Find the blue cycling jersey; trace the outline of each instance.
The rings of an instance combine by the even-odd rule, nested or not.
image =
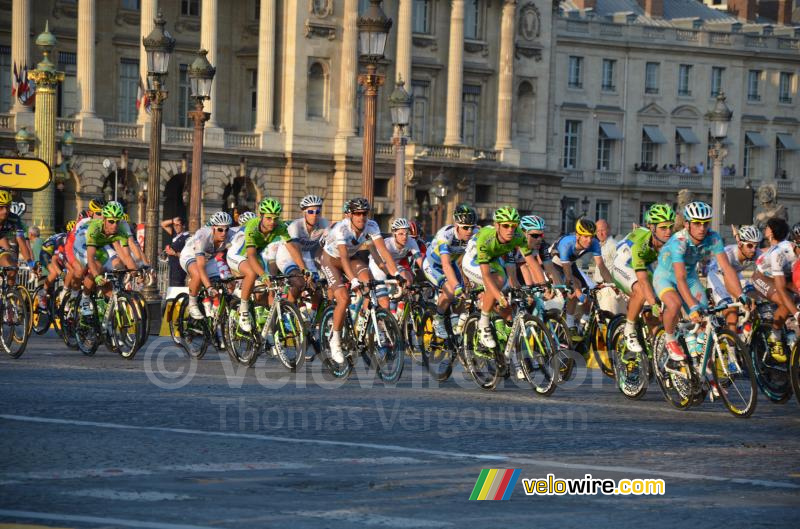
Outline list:
[[[597,256],[602,256],[600,244],[596,238],[592,238],[591,242],[588,248],[578,249],[576,246],[576,234],[573,233],[562,237],[553,244],[550,248],[550,254],[554,263],[559,265],[576,261],[587,253]]]
[[[717,232],[709,230],[705,238],[698,244],[694,244],[686,228],[673,234],[669,240],[662,248],[659,254],[656,274],[674,275],[673,263],[684,263],[688,275],[697,277],[697,264],[705,258],[717,255],[725,251],[723,240]]]

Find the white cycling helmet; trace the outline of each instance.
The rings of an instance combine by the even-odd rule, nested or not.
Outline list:
[[[707,203],[699,201],[695,201],[686,205],[684,209],[684,218],[688,221],[708,221],[712,219],[712,208]]]
[[[395,231],[401,229],[409,229],[411,228],[410,224],[407,219],[403,218],[396,218],[391,225],[391,231]]]
[[[259,216],[255,213],[251,211],[247,211],[242,213],[238,215],[238,221],[239,225],[243,225],[249,221],[258,217]]]
[[[301,200],[300,205],[300,210],[305,209],[309,207],[318,206],[323,206],[323,198],[319,196],[315,195],[307,195]]]
[[[749,242],[760,243],[763,238],[761,231],[756,226],[750,225],[744,225],[739,228],[738,233],[738,238],[740,242]]]
[[[231,225],[233,221],[231,215],[226,212],[222,211],[218,211],[211,216],[208,223],[210,226]]]

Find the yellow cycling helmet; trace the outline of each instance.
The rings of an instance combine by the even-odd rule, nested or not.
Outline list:
[[[575,230],[575,234],[582,236],[594,236],[596,233],[596,224],[592,221],[588,219],[581,218],[576,221]]]
[[[128,213],[124,213],[123,216],[123,221],[128,222],[130,221],[130,217]]]
[[[76,221],[72,220],[66,224],[66,232],[71,232],[74,228],[76,224]]]
[[[0,190],[0,206],[10,206],[12,202],[12,196],[10,192],[6,190],[2,189],[4,190]]]
[[[103,208],[105,205],[104,201],[100,199],[92,199],[89,203],[88,208],[90,212],[94,214],[101,213]]]

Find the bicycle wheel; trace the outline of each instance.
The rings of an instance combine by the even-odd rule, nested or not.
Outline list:
[[[791,352],[789,363],[790,363],[790,378],[793,391],[799,404],[800,402],[800,347],[798,347],[798,343],[796,343]]]
[[[85,355],[89,356],[93,356],[101,342],[101,336],[97,314],[97,307],[94,299],[90,296],[91,310],[91,314],[87,315],[83,315],[78,308],[79,299],[74,300],[75,308],[75,314],[78,315],[74,330],[75,337],[78,349]]]
[[[395,317],[388,310],[378,307],[375,311],[375,321],[370,320],[367,330],[367,347],[371,355],[376,361],[376,370],[380,378],[386,383],[396,383],[400,378],[404,369],[405,355],[405,345],[402,333]]]
[[[600,323],[592,326],[593,333],[589,347],[596,363],[603,373],[605,375],[611,378],[615,378],[615,373],[611,358],[610,352],[607,345],[608,341],[608,337],[607,333],[608,325],[601,319]]]
[[[78,308],[79,298],[72,298],[70,292],[65,292],[60,304],[58,311],[58,319],[61,325],[61,335],[66,345],[72,349],[78,349],[75,331],[77,326],[78,316]]]
[[[487,390],[491,390],[495,389],[501,375],[495,354],[495,351],[487,349],[480,343],[478,329],[478,322],[479,318],[478,314],[472,314],[466,321],[463,334],[464,338],[462,350],[466,368],[469,372],[473,379],[480,388]]]
[[[33,299],[30,293],[25,286],[21,284],[17,284],[15,287],[17,291],[20,295],[24,302],[24,307],[26,312],[27,332],[29,335],[32,331],[33,323],[33,311],[34,313]]]
[[[125,291],[131,300],[136,306],[140,315],[140,325],[137,327],[139,331],[137,349],[140,349],[146,341],[150,332],[150,322],[147,304],[141,292],[133,290],[135,291]]]
[[[436,309],[432,306],[425,312],[419,326],[419,342],[422,359],[422,364],[426,366],[431,376],[439,382],[447,381],[452,373],[456,355],[451,340],[439,338],[434,331],[433,320]],[[452,335],[449,318],[445,317],[445,324],[448,334]]]
[[[517,336],[514,345],[514,352],[527,380],[537,394],[544,396],[550,396],[555,390],[557,386],[559,361],[556,347],[550,335],[550,331],[546,324],[538,317],[524,313],[520,331]]]
[[[753,333],[750,345],[751,366],[753,367],[756,381],[760,389],[769,400],[776,403],[784,403],[790,398],[792,389],[788,369],[788,363],[779,363],[772,359],[767,338],[771,329],[768,325],[760,325]]]
[[[280,321],[276,318],[272,325],[273,350],[280,361],[289,371],[294,372],[301,367],[305,359],[305,354],[307,343],[306,327],[301,313],[294,303],[281,299],[279,301]]]
[[[180,307],[180,312],[178,316],[177,326],[180,334],[179,344],[187,353],[191,357],[201,359],[206,353],[209,343],[210,335],[208,331],[208,324],[206,319],[200,320],[195,319],[190,316],[188,303],[183,303]]]
[[[48,300],[48,310],[51,315],[52,324],[58,335],[63,339],[64,337],[59,312],[63,299],[68,296],[68,289],[64,288],[60,289],[56,288]]]
[[[656,333],[653,343],[653,362],[657,381],[666,400],[677,409],[684,410],[692,403],[692,394],[690,378],[691,367],[685,364],[681,367],[681,375],[677,375],[665,369],[669,354],[666,348],[666,338],[663,328],[659,328]]]
[[[140,346],[140,340],[141,330],[143,323],[139,305],[134,300],[127,292],[119,292],[117,295],[117,302],[114,313],[111,316],[111,334],[114,347],[122,357],[129,360],[133,359]]]
[[[232,306],[228,314],[225,336],[227,349],[231,359],[249,367],[255,364],[257,357],[258,341],[254,334],[255,327],[249,332],[242,331],[239,327],[239,311],[237,304],[236,309]],[[251,310],[251,320],[254,324],[255,319]]]
[[[721,397],[725,405],[734,416],[741,417],[748,417],[755,411],[758,393],[756,380],[749,368],[749,356],[744,345],[732,331],[724,329],[716,331],[718,343],[714,345],[712,361],[712,373]]]
[[[560,310],[552,309],[546,312],[545,320],[550,330],[550,335],[558,352],[559,370],[558,384],[571,380],[574,376],[575,360],[571,355],[571,343],[570,333],[562,314]]]
[[[352,373],[354,369],[354,361],[351,355],[345,353],[345,362],[340,364],[332,360],[330,354],[330,337],[333,331],[333,321],[334,305],[327,308],[323,314],[320,324],[320,333],[321,357],[323,365],[328,373],[335,378],[348,378]],[[352,327],[348,325],[346,319],[345,326],[342,331],[343,337],[345,333],[352,333]]]
[[[413,302],[408,304],[408,310],[404,319],[400,322],[408,352],[413,361],[419,365],[424,365],[425,361],[423,350],[424,345],[422,336],[423,324],[426,314],[424,307],[417,303]]]
[[[175,344],[180,346],[182,339],[180,329],[178,324],[180,320],[181,311],[182,307],[188,305],[188,294],[184,292],[175,297],[166,312],[166,316],[168,323],[170,334]]]
[[[28,328],[29,330],[28,316],[25,305],[25,301],[17,290],[10,290],[6,294],[4,299],[0,303],[0,345],[3,349],[10,357],[15,359],[20,357],[24,353],[29,336]]]
[[[32,316],[32,320],[33,324],[32,329],[37,335],[42,335],[48,330],[51,324],[51,314],[48,293],[44,286],[40,285],[35,289],[33,296],[33,302],[34,308]]]
[[[646,393],[648,386],[649,371],[648,367],[649,361],[644,350],[636,355],[635,360],[625,362],[624,358],[627,351],[624,330],[624,316],[621,321],[612,321],[609,325],[608,338],[609,352],[614,369],[617,386],[621,393],[626,397],[633,400],[642,398]],[[644,342],[640,335],[640,344]]]

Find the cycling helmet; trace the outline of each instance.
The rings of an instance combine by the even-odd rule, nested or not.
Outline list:
[[[517,210],[509,206],[504,206],[497,209],[494,213],[493,218],[494,222],[500,223],[507,222],[520,223],[520,216]]]
[[[279,201],[273,198],[269,197],[262,200],[259,205],[259,211],[261,215],[265,214],[274,216],[278,217],[282,211],[282,206]]]
[[[686,205],[684,209],[684,216],[686,220],[690,222],[697,221],[702,222],[711,220],[712,216],[712,208],[707,203],[699,201],[695,201]]]
[[[658,204],[658,203],[650,206],[645,215],[645,224],[657,224],[671,222],[675,222],[675,213],[672,207],[667,204]]]
[[[227,225],[231,225],[233,221],[231,215],[223,211],[219,211],[211,215],[208,224],[211,226]]]
[[[466,204],[459,204],[455,209],[453,215],[454,219],[457,224],[470,225],[476,224],[477,220],[477,216],[473,208]]]
[[[396,218],[391,225],[391,231],[395,231],[401,229],[410,229],[410,224],[407,219],[403,218]]]
[[[114,219],[121,220],[124,214],[124,210],[121,205],[117,202],[112,201],[105,205],[101,211],[102,215],[105,219]]]
[[[71,232],[74,228],[76,224],[76,221],[72,220],[66,224],[66,225],[65,229],[67,233]]]
[[[10,192],[6,190],[0,190],[0,206],[10,206],[12,202],[12,196]]]
[[[105,205],[105,201],[101,199],[93,199],[89,201],[88,210],[92,213],[101,213]]]
[[[323,202],[323,198],[319,196],[315,195],[307,195],[301,200],[300,205],[300,210],[305,209],[309,207],[316,206],[322,206]]]
[[[792,239],[796,241],[796,240],[800,239],[800,223],[797,223],[792,226],[791,231]],[[759,231],[759,236],[762,234]],[[759,238],[759,242],[760,242],[760,238]]]
[[[750,225],[743,225],[738,230],[738,240],[741,242],[752,242],[757,244],[761,242],[763,238],[762,232],[756,226]],[[797,239],[797,234],[800,233],[800,224],[795,224],[792,229],[793,236]]]
[[[130,217],[128,213],[127,212],[123,214],[123,219],[125,222],[129,222],[130,221]]]
[[[27,208],[25,202],[12,202],[10,208],[10,212],[16,215],[20,216],[24,215]]]
[[[409,224],[409,233],[411,237],[416,238],[422,237],[423,235],[418,223],[415,221],[411,221]]]
[[[544,219],[536,215],[528,215],[522,217],[520,225],[525,232],[533,230],[541,231],[545,231],[546,227]]]
[[[348,201],[345,206],[345,213],[351,213],[355,211],[370,211],[371,207],[369,202],[366,198],[360,197],[359,198],[355,198]]]
[[[257,218],[257,214],[253,212],[249,211],[245,211],[247,212],[240,213],[238,217],[238,221],[239,225],[243,225],[249,221],[255,218]]]
[[[592,221],[588,219],[583,218],[579,218],[576,222],[575,227],[575,234],[582,236],[594,236],[596,233],[596,224]]]

